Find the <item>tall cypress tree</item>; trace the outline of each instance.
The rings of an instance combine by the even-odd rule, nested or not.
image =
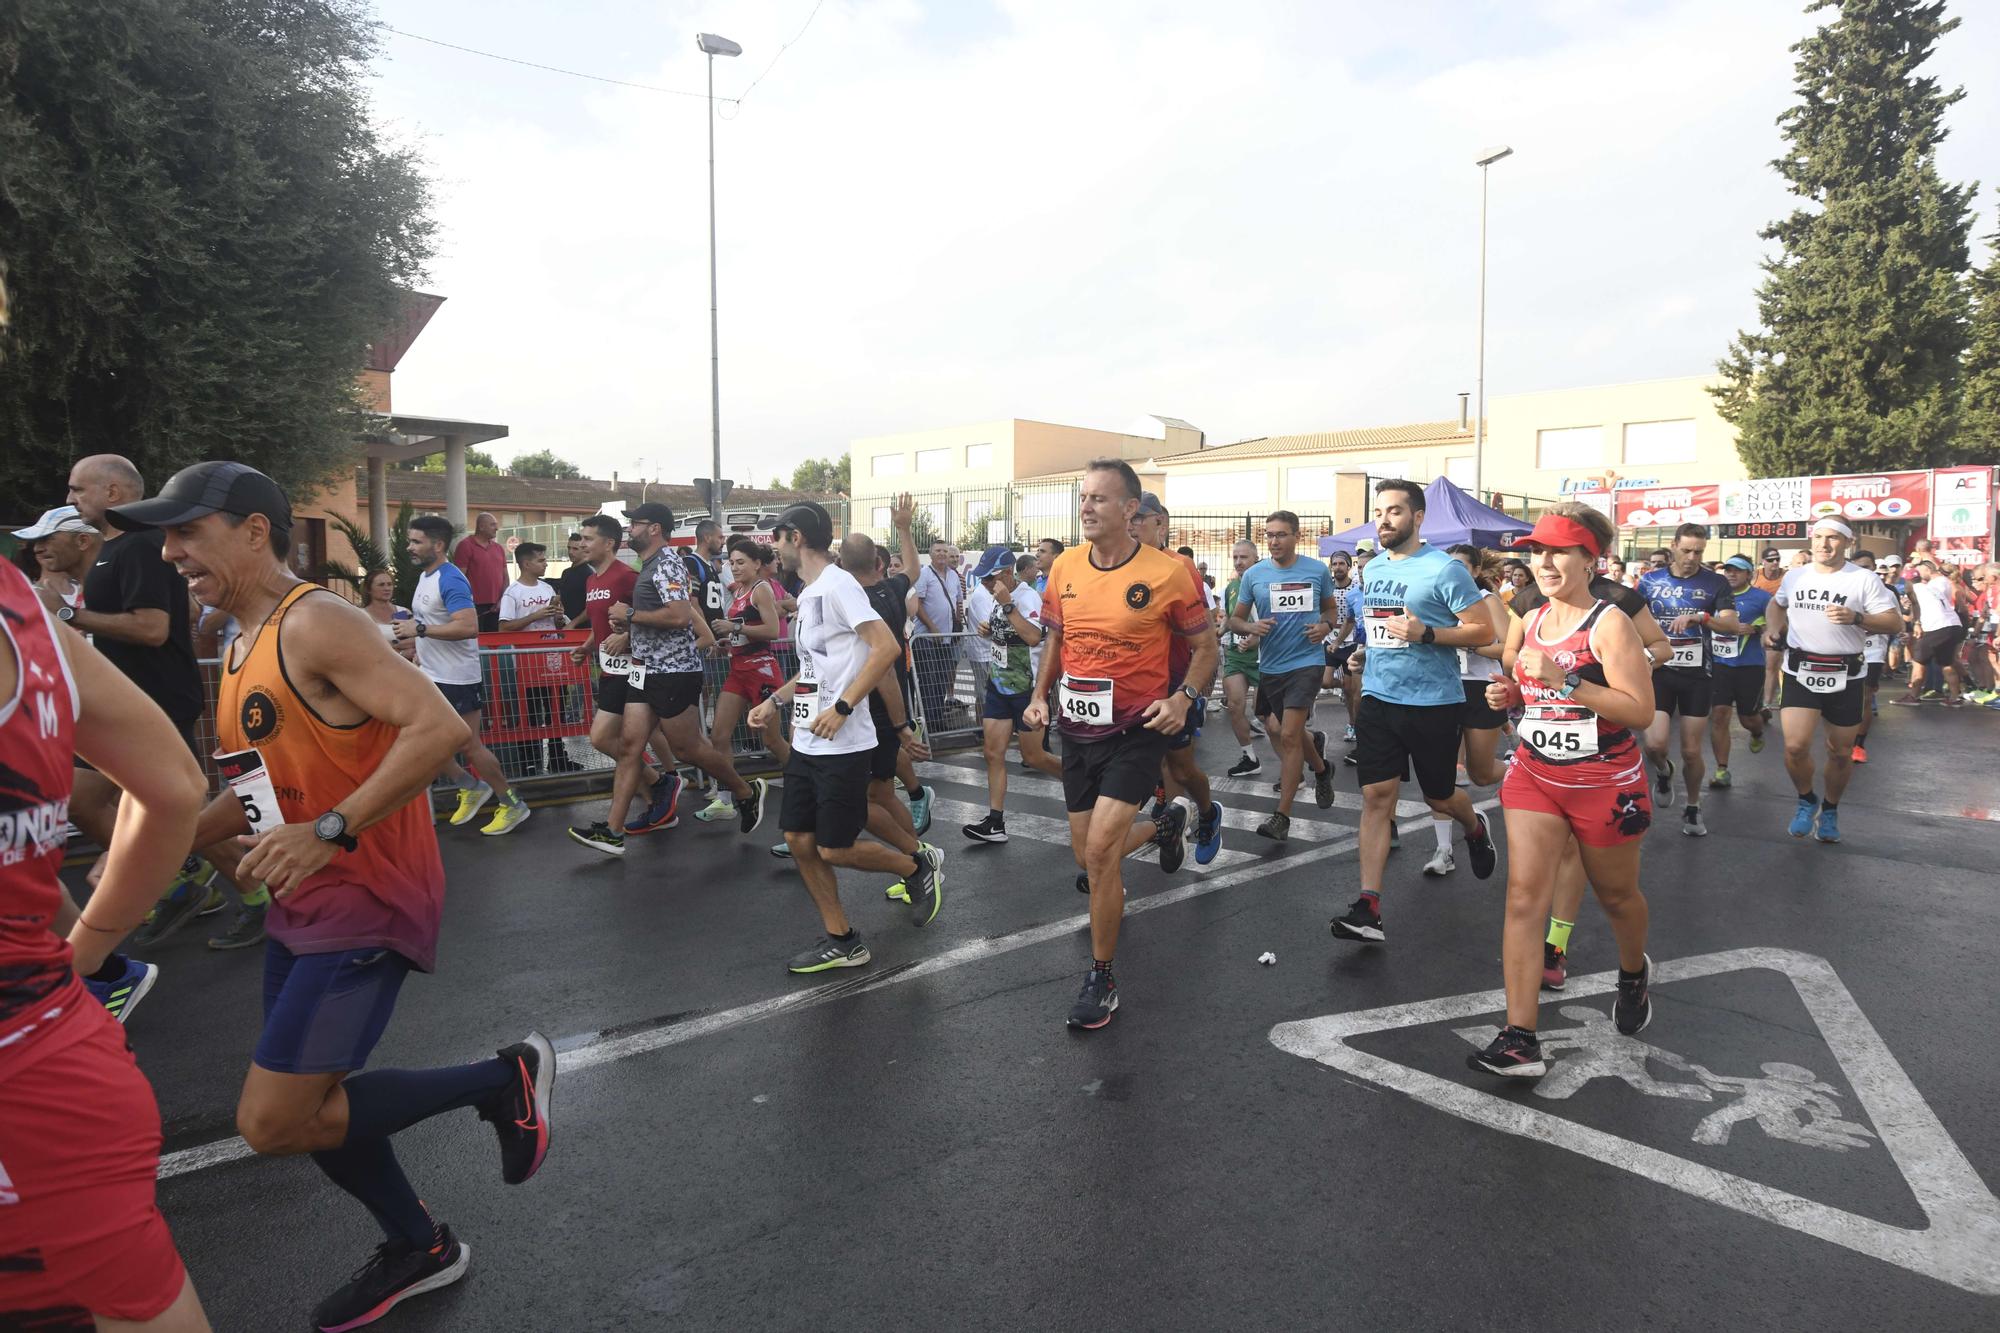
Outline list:
[[[1781,250],[1763,263],[1758,330],[1739,333],[1719,367],[1725,383],[1715,390],[1720,413],[1740,430],[1739,453],[1752,476],[1806,475],[1936,465],[1959,461],[1971,451],[1957,435],[1961,356],[1968,338],[1966,274],[1973,185],[1947,185],[1935,166],[1946,110],[1964,95],[1919,72],[1940,37],[1957,27],[1940,0],[1814,0],[1806,12],[1835,9],[1836,17],[1794,47],[1798,103],[1778,118],[1789,148],[1774,164],[1802,205],[1761,232]]]
[[[2000,223],[1988,241],[1990,256],[1987,266],[1972,276],[1972,329],[1964,360],[1964,392],[1960,441],[1974,461],[1987,461],[2000,454]]]

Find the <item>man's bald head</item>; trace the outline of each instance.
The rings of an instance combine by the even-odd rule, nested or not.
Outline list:
[[[85,520],[102,529],[106,526],[106,511],[118,505],[134,502],[145,497],[144,480],[138,469],[125,457],[113,454],[100,454],[85,457],[74,464],[70,473],[68,498]]]
[[[497,517],[489,512],[481,512],[475,516],[475,534],[485,540],[490,541],[496,536],[499,525]]]
[[[880,567],[879,547],[868,534],[861,532],[851,532],[841,541],[839,559],[841,567],[858,578],[872,577]]]

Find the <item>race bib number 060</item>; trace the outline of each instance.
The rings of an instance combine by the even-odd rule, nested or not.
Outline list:
[[[1835,694],[1843,692],[1847,687],[1849,679],[1844,669],[1825,669],[1805,668],[1797,671],[1796,678],[1804,689],[1816,694]]]

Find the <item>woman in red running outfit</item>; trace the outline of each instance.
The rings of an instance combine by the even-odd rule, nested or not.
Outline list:
[[[710,622],[717,641],[728,645],[729,666],[722,688],[716,695],[710,743],[729,754],[734,731],[747,711],[770,697],[786,680],[773,647],[784,626],[775,598],[783,591],[763,577],[759,547],[747,539],[732,541],[728,560],[733,579],[726,615]],[[768,747],[781,768],[791,753],[774,712],[763,733]]]
[[[1508,885],[1503,943],[1507,1023],[1489,1046],[1468,1060],[1477,1069],[1507,1077],[1540,1077],[1546,1070],[1536,1033],[1544,925],[1551,907],[1559,864],[1572,833],[1580,846],[1583,868],[1610,922],[1621,957],[1613,1022],[1627,1036],[1641,1030],[1650,1019],[1647,904],[1639,888],[1640,849],[1653,812],[1636,733],[1653,720],[1651,674],[1636,627],[1624,613],[1589,591],[1597,560],[1614,538],[1608,519],[1573,501],[1553,506],[1517,545],[1530,549],[1529,568],[1547,602],[1512,623],[1503,660],[1510,668],[1488,687],[1487,704],[1497,710],[1521,708],[1520,743],[1499,792],[1508,830]]]

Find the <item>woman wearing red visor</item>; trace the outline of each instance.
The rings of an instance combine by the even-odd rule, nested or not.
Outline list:
[[[1486,1049],[1469,1058],[1473,1068],[1508,1077],[1539,1077],[1547,1071],[1536,1033],[1543,933],[1565,847],[1573,835],[1579,845],[1584,869],[1612,926],[1621,959],[1613,1019],[1619,1033],[1635,1034],[1650,1021],[1647,903],[1639,888],[1640,849],[1653,812],[1637,736],[1653,719],[1651,671],[1631,618],[1589,591],[1598,558],[1615,537],[1610,522],[1594,509],[1572,502],[1553,505],[1517,545],[1530,549],[1529,567],[1547,602],[1512,623],[1503,659],[1511,674],[1496,674],[1486,697],[1494,709],[1523,708],[1519,746],[1499,794],[1508,832],[1508,887],[1502,949],[1508,1022]]]

